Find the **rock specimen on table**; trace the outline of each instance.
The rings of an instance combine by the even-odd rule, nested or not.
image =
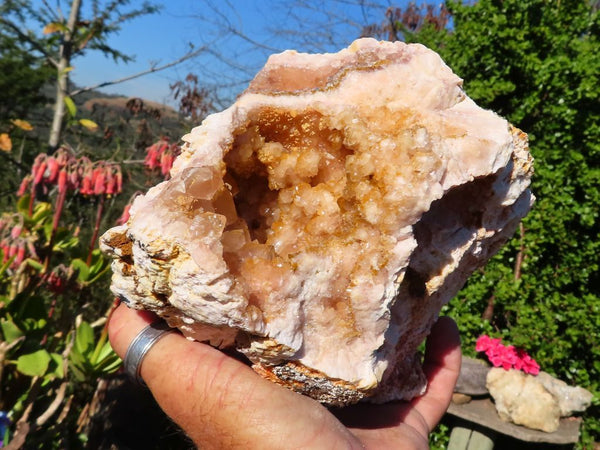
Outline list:
[[[420,45],[360,40],[336,54],[301,54],[291,50],[271,57],[241,97],[227,110],[210,116],[182,140],[186,143],[171,172],[171,178],[136,199],[128,222],[105,233],[101,247],[114,258],[112,290],[132,307],[152,310],[191,338],[220,347],[234,346],[251,360],[257,373],[327,404],[346,405],[367,398],[375,402],[411,398],[424,392],[426,384],[417,350],[438,316],[441,307],[455,295],[472,271],[481,266],[508,239],[534,200],[528,188],[533,168],[525,134],[495,114],[479,107],[461,90],[461,81],[435,53]]]
[[[484,396],[489,394],[486,384],[487,375],[491,367],[484,361],[463,356],[461,363],[461,368],[459,376],[453,392],[473,396]]]
[[[502,420],[547,432],[553,432],[558,429],[560,417],[568,417],[577,412],[583,412],[590,406],[593,394],[585,389],[577,386],[571,386],[545,372],[541,372],[536,377],[517,370],[505,370],[501,368],[493,368],[488,372],[486,385],[494,400],[497,412]]]
[[[561,417],[568,417],[576,413],[584,412],[592,403],[593,395],[591,392],[579,386],[570,386],[563,381],[556,378],[545,372],[540,372],[536,379],[558,402]]]

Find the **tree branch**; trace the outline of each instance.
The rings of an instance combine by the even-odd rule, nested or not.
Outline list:
[[[10,21],[0,16],[0,23],[10,28],[17,34],[19,38],[27,42],[34,48],[38,51],[42,53],[45,58],[54,66],[57,67],[58,63],[46,49],[28,35],[22,31],[19,27]]]
[[[46,410],[37,418],[35,423],[37,427],[43,426],[50,417],[52,417],[62,403],[65,397],[66,389],[68,384],[65,380],[60,386],[58,390],[55,397]]]
[[[514,273],[514,280],[516,281],[521,278],[521,270],[525,252],[524,236],[525,232],[524,227],[522,221],[519,225],[520,241],[520,248],[515,260]]]
[[[161,71],[179,64],[196,56],[206,50],[207,46],[203,46],[195,50],[184,55],[178,59],[161,66],[152,66],[148,69],[122,78],[104,82],[97,84],[74,90],[75,91],[70,92],[70,96],[72,97],[85,92],[112,85],[118,84],[141,77],[148,74]]]

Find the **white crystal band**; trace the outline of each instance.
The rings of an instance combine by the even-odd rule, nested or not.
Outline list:
[[[145,327],[133,340],[127,350],[124,360],[124,366],[126,373],[130,376],[132,380],[142,385],[145,385],[140,373],[142,363],[146,355],[155,343],[167,334],[175,330],[171,328],[163,321],[159,321]]]

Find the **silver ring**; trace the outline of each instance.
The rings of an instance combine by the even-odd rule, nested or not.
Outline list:
[[[175,330],[169,327],[166,322],[161,320],[161,321],[153,323],[145,327],[132,341],[127,350],[124,360],[124,369],[134,382],[145,385],[140,373],[143,360],[148,352],[154,344],[167,334]]]

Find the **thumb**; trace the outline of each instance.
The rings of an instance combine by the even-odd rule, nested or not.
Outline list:
[[[346,448],[358,444],[355,437],[319,403],[283,388],[260,377],[244,364],[207,345],[189,340],[178,334],[172,333],[165,336],[154,345],[143,360],[141,375],[160,406],[189,436],[195,443],[205,448],[334,448],[338,446]],[[154,321],[152,314],[131,310],[122,304],[114,312],[109,323],[109,338],[114,349],[122,358],[133,339],[145,326]]]

